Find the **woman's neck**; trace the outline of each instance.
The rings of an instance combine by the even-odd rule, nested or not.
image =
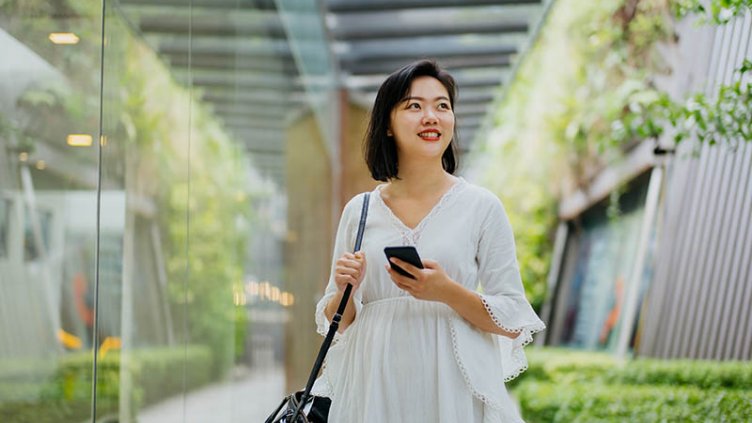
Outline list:
[[[408,197],[417,198],[434,195],[446,191],[454,182],[456,178],[445,171],[439,162],[438,167],[435,163],[425,164],[412,163],[406,166],[401,163],[399,167],[399,179],[392,179],[389,184],[390,194],[397,197]]]

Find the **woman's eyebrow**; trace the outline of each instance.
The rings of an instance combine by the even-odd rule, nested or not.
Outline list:
[[[425,98],[418,96],[407,96],[409,97],[405,97],[402,101],[417,100],[421,101],[425,101]],[[443,100],[450,101],[448,100],[450,99],[445,96],[439,96],[434,99],[434,101]]]

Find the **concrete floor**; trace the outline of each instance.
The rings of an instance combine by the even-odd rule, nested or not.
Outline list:
[[[192,392],[185,396],[175,397],[141,410],[138,416],[138,423],[248,423],[263,422],[279,403],[284,395],[284,373],[281,367],[272,367],[264,369],[256,369],[234,377],[233,380],[220,384],[211,385]]]

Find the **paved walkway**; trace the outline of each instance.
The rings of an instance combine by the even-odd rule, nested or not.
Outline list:
[[[278,404],[282,398],[284,390],[284,373],[281,367],[273,367],[267,369],[255,370],[241,377],[236,376],[235,380],[213,385],[191,392],[185,397],[179,396],[145,408],[138,414],[138,423],[250,423],[263,422]]]

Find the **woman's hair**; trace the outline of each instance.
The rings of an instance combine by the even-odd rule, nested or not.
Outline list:
[[[371,114],[370,120],[364,143],[364,153],[366,162],[372,176],[376,180],[385,182],[393,178],[397,178],[398,170],[397,146],[394,138],[387,135],[393,109],[408,95],[412,83],[416,78],[426,76],[432,77],[441,82],[448,92],[451,107],[454,111],[454,102],[457,92],[455,80],[450,74],[443,70],[433,60],[421,60],[405,66],[388,76],[379,89]],[[452,139],[442,156],[442,165],[445,171],[451,174],[455,172],[458,162],[458,156],[455,150],[457,140],[456,121]]]

